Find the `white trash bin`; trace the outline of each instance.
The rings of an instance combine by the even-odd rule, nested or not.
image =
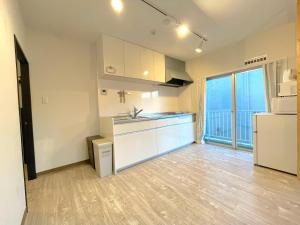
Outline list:
[[[96,139],[98,140],[93,140],[94,150],[95,168],[97,173],[99,177],[103,177],[107,176],[112,175],[112,142],[106,139]]]

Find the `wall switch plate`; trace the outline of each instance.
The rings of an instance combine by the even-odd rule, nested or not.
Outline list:
[[[49,100],[47,96],[43,96],[42,99],[42,104],[48,104]]]
[[[107,95],[107,90],[105,89],[101,89],[100,93],[102,94],[100,95]]]

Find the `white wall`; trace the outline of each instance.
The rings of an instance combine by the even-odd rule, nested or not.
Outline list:
[[[0,3],[0,110],[0,180],[0,225],[20,225],[25,208],[25,197],[24,182],[22,164],[22,156],[19,119],[17,88],[14,40],[14,35],[15,33],[26,54],[25,37],[25,32],[19,10],[18,4],[16,0],[1,0]]]
[[[107,89],[108,93],[106,96],[98,95],[97,88],[96,65],[96,50],[95,45],[80,41],[53,35],[35,30],[28,30],[28,55],[30,66],[30,74],[32,102],[33,124],[35,147],[35,152],[37,172],[40,172],[87,159],[88,158],[85,138],[88,136],[98,134],[99,126],[99,116],[109,116],[124,112],[131,110],[134,105],[140,108],[144,108],[146,112],[178,111],[178,90],[173,88],[159,87],[151,85],[131,83],[116,81],[101,81],[101,88]],[[124,89],[131,93],[127,98],[126,104],[120,104],[117,92]],[[146,97],[148,92],[156,92],[157,96]],[[48,98],[48,104],[43,104],[42,98]]]
[[[203,91],[201,84],[203,77],[213,75],[219,75],[224,73],[241,69],[244,67],[244,60],[265,54],[267,54],[269,60],[274,60],[288,57],[294,67],[295,63],[296,49],[296,27],[295,23],[290,23],[288,24],[282,25],[266,31],[254,34],[239,42],[233,44],[224,48],[195,59],[188,61],[186,65],[186,69],[193,78],[195,82],[190,86],[181,88],[180,93],[179,102],[180,110],[185,110],[197,112],[199,107],[199,98]],[[189,101],[186,99],[192,99]]]
[[[164,87],[155,85],[145,84],[130,82],[117,81],[107,80],[100,80],[99,97],[99,112],[100,116],[112,116],[117,115],[121,113],[127,113],[133,110],[133,105],[140,109],[143,109],[143,113],[158,112],[164,112],[177,111],[179,110],[178,99],[178,89],[171,87]],[[120,99],[118,93],[120,90],[124,90],[129,93],[126,97],[126,103],[120,103]],[[101,95],[101,89],[107,90],[107,95]]]
[[[28,42],[31,85],[35,151],[37,172],[43,171],[88,159],[86,144],[86,137],[92,135],[98,134],[98,126],[97,85],[95,59],[95,51],[89,43],[68,39],[50,34],[30,30],[28,33]],[[48,98],[48,104],[42,104],[42,97]]]

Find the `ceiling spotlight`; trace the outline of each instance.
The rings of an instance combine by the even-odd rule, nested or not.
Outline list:
[[[111,5],[115,12],[120,13],[123,11],[123,1],[121,0],[111,0]]]
[[[203,45],[204,41],[203,38],[200,44],[199,44],[197,48],[195,48],[195,52],[197,53],[201,53],[203,50]]]
[[[201,53],[203,50],[201,48],[197,47],[195,50],[196,53]]]
[[[180,24],[180,26],[179,24],[176,30],[177,34],[180,38],[183,38],[187,36],[190,31],[188,25],[184,24]]]

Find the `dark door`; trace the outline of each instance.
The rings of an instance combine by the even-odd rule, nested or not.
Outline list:
[[[20,121],[22,144],[23,159],[25,170],[29,180],[35,179],[37,177],[36,172],[35,160],[34,147],[33,128],[32,121],[31,98],[30,90],[29,69],[29,65],[27,60],[16,38],[15,41],[16,56],[17,78],[18,84],[19,106]]]

